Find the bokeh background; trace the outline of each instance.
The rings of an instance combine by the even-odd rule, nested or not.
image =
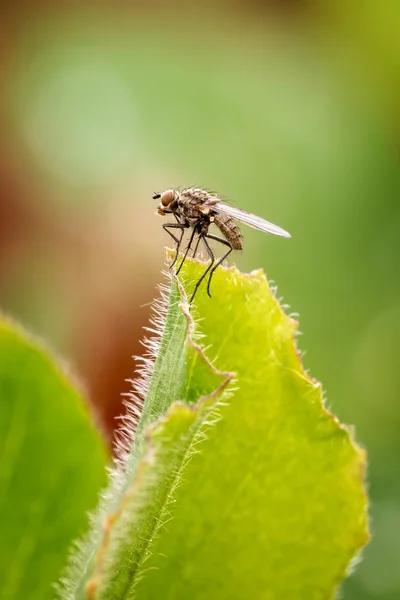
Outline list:
[[[234,258],[239,267],[251,270],[262,266],[292,310],[299,313],[305,367],[324,384],[329,405],[343,421],[356,425],[357,439],[368,449],[372,542],[365,552],[363,562],[341,590],[345,600],[392,600],[400,598],[400,352],[400,5],[396,2],[329,0],[216,0],[210,3],[166,2],[58,2],[2,3],[0,25],[1,128],[0,179],[0,306],[44,338],[76,367],[110,436],[134,367],[131,356],[142,352],[140,341],[164,262],[165,235],[151,193],[172,186],[202,186],[216,190],[237,205],[274,221],[294,235],[287,241],[243,228],[246,250]]]

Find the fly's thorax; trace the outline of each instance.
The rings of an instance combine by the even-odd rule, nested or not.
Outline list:
[[[181,200],[185,202],[189,202],[195,204],[201,204],[205,202],[211,198],[211,194],[205,190],[198,188],[187,188],[181,192],[180,196]]]
[[[211,208],[206,205],[213,197],[210,193],[199,188],[187,188],[180,193],[179,204],[180,209],[188,219],[193,220],[199,219],[203,220],[210,215]]]
[[[201,212],[199,209],[200,204],[196,199],[188,195],[181,194],[179,201],[179,207],[182,213],[189,219],[197,219],[201,217]]]
[[[243,237],[239,228],[235,222],[232,218],[226,215],[216,213],[212,218],[213,221],[217,226],[223,234],[225,238],[229,241],[231,245],[234,250],[243,250]]]

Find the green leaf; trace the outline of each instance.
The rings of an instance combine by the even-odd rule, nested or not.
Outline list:
[[[0,596],[2,600],[45,600],[54,598],[53,585],[58,579],[67,557],[72,540],[88,528],[87,511],[95,506],[100,488],[106,483],[105,469],[107,454],[104,443],[93,425],[82,397],[46,350],[20,328],[2,318],[0,325],[0,502],[1,525],[0,546]]]
[[[95,548],[90,551],[92,559],[82,565],[83,574],[68,598],[157,600],[162,599],[325,599],[332,598],[355,555],[368,539],[365,491],[362,484],[366,457],[353,441],[351,432],[323,407],[321,386],[304,373],[294,342],[297,323],[285,315],[260,271],[245,275],[220,268],[214,275],[211,301],[202,287],[190,314],[182,288],[173,280],[168,309],[159,349],[147,391],[143,414],[127,465],[126,478],[113,493],[102,526],[98,526]],[[188,260],[181,274],[189,294],[205,265]]]

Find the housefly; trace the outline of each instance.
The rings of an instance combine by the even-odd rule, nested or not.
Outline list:
[[[245,224],[255,229],[279,236],[288,238],[292,237],[288,232],[268,221],[238,208],[223,203],[218,196],[199,188],[189,188],[182,191],[171,189],[153,195],[153,199],[159,199],[158,214],[162,216],[171,215],[175,218],[175,222],[165,223],[163,227],[176,243],[176,255],[170,269],[175,265],[183,238],[185,230],[191,228],[190,239],[182,260],[176,272],[178,275],[196,237],[196,243],[193,254],[195,257],[200,242],[202,241],[211,260],[206,269],[196,284],[190,300],[192,302],[201,283],[208,276],[207,293],[211,298],[210,287],[213,274],[217,268],[228,256],[234,250],[243,250],[243,237],[235,220]],[[216,260],[213,251],[210,246],[209,240],[217,241],[227,248],[222,257]],[[217,226],[224,237],[219,236],[209,233],[209,227],[213,223]]]

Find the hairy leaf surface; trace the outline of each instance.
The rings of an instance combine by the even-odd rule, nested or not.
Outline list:
[[[182,272],[183,287],[172,279],[167,316],[145,400],[143,414],[131,452],[124,481],[105,515],[93,554],[75,592],[67,598],[162,600],[240,600],[254,597],[260,600],[321,600],[333,597],[353,558],[368,539],[365,492],[363,486],[365,455],[353,441],[352,432],[323,407],[321,386],[304,372],[294,341],[297,323],[285,315],[260,271],[245,276],[234,269],[217,269],[212,286],[213,299],[208,299],[203,285],[189,313],[184,288],[189,293],[205,266],[197,261],[187,261]]]

